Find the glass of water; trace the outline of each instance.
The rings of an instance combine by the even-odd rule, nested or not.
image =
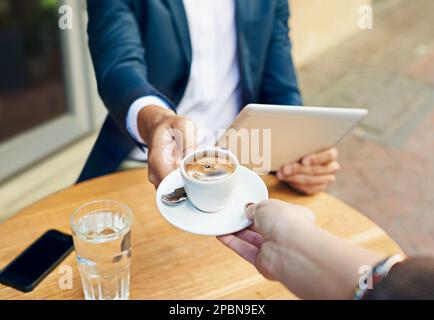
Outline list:
[[[131,227],[133,220],[132,210],[120,202],[106,200],[87,203],[76,210],[71,217],[71,223],[77,260],[83,287],[85,300],[125,300],[129,299],[131,253]]]

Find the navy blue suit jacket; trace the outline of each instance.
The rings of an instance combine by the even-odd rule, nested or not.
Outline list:
[[[126,118],[130,105],[141,96],[154,95],[160,96],[170,103],[175,111],[184,93],[189,77],[192,55],[188,24],[182,0],[87,0],[89,20],[88,28],[89,46],[96,74],[99,93],[109,113],[79,179],[79,182],[115,171],[137,144],[128,133],[126,127]],[[240,65],[243,105],[250,103],[259,103],[293,105],[301,105],[302,103],[292,60],[288,26],[289,13],[288,0],[234,0],[236,4],[237,39],[238,55]]]

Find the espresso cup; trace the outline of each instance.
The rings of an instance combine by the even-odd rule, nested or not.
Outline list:
[[[209,147],[192,152],[184,158],[181,163],[180,170],[184,183],[184,188],[191,203],[197,208],[202,211],[210,213],[219,211],[226,207],[232,199],[235,190],[237,186],[238,175],[239,171],[239,162],[235,155],[228,150],[215,147]],[[233,165],[233,170],[224,174],[220,177],[218,173],[222,171],[221,169],[222,165],[218,165],[215,177],[212,173],[205,178],[191,173],[189,164],[195,164],[202,159],[207,158],[213,158],[222,163],[227,163]],[[205,171],[213,170],[208,167]]]

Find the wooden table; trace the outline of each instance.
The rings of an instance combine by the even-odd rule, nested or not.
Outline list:
[[[280,284],[266,280],[251,266],[212,237],[201,237],[183,232],[173,227],[162,218],[156,209],[154,187],[147,182],[147,173],[143,169],[122,172],[83,183],[52,195],[23,210],[18,214],[0,225],[0,269],[4,266],[39,236],[51,228],[70,233],[69,218],[74,209],[87,202],[97,199],[113,199],[125,203],[133,209],[135,217],[132,246],[133,250],[131,292],[131,299],[291,299],[295,297]],[[317,215],[319,225],[327,230],[358,244],[386,255],[397,253],[400,249],[379,227],[352,208],[324,193],[311,197],[303,197],[290,192],[288,188],[278,183],[274,177],[268,175],[265,179],[271,197],[307,206]],[[0,299],[84,299],[74,254],[70,254],[33,292],[25,294],[0,284]],[[73,289],[59,289],[59,281],[63,275],[61,267],[67,265],[71,266],[73,271]]]

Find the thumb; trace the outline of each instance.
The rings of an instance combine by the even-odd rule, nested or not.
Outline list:
[[[253,203],[247,203],[245,206],[245,215],[249,220],[253,220],[254,216],[256,212],[257,205]]]

